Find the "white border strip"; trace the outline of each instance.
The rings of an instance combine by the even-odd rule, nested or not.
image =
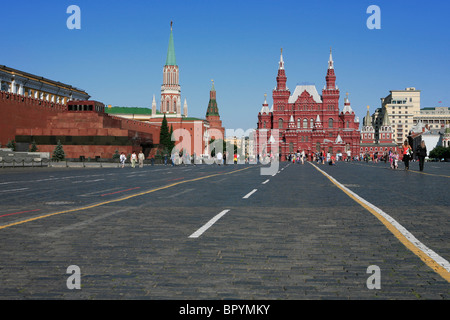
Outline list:
[[[450,263],[418,240],[418,239],[405,228],[394,219],[386,213],[379,208],[362,198],[358,195],[338,182],[337,180],[322,170],[315,165],[311,163],[314,167],[322,173],[341,187],[351,194],[360,201],[371,208],[383,217],[406,238],[407,238],[409,242],[449,272],[450,272]]]
[[[195,232],[188,237],[190,238],[197,238],[201,235],[208,229],[223,216],[228,212],[231,211],[228,209],[226,210],[224,210],[215,216],[204,225]]]

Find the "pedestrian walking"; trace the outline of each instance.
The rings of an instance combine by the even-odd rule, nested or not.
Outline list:
[[[389,160],[391,169],[394,169],[394,161],[393,163],[394,159],[394,153],[390,151],[389,152]]]
[[[126,154],[125,156],[124,152],[122,152],[119,159],[120,161],[121,167],[124,168],[126,159],[127,159]]]
[[[142,168],[144,163],[145,156],[142,151],[140,151],[138,157],[139,163],[139,167]]]
[[[398,166],[399,156],[396,150],[394,153],[393,161],[394,165],[394,169],[398,169]]]
[[[419,145],[417,149],[417,153],[419,160],[419,167],[420,171],[423,171],[425,158],[427,155],[427,150],[424,139],[422,140],[420,145]]]
[[[220,165],[222,164],[223,156],[221,152],[219,151],[216,156],[218,166],[219,165]]]
[[[405,170],[409,170],[409,161],[411,160],[412,150],[411,146],[409,145],[408,140],[405,140],[403,145],[402,148],[402,154],[403,156],[402,161],[404,162],[405,166]]]
[[[133,151],[132,155],[131,156],[131,164],[132,168],[135,168],[135,165],[137,160],[137,156],[135,152]]]

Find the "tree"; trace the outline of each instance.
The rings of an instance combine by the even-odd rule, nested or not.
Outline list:
[[[12,151],[15,151],[16,149],[16,145],[14,140],[10,140],[10,142],[9,140],[6,146],[7,148],[11,148]]]
[[[169,130],[165,113],[161,124],[160,133],[160,147],[165,155],[168,151],[170,146],[169,144],[169,141],[171,141],[171,137],[169,131]]]
[[[450,158],[450,147],[437,146],[437,147],[430,151],[429,156],[431,158],[436,158],[440,160],[442,159],[446,159]]]
[[[120,157],[119,151],[117,150],[115,150],[115,152],[112,157],[112,159],[119,159]]]
[[[61,161],[65,160],[65,155],[62,144],[61,143],[59,139],[58,142],[55,148],[52,156],[52,160],[57,161]]]
[[[35,140],[33,140],[31,145],[30,148],[30,152],[37,152],[38,150]]]

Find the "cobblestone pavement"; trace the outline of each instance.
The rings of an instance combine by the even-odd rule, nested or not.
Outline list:
[[[257,165],[146,166],[142,168],[45,168],[0,170],[0,299],[151,299],[155,300],[250,299],[296,300],[311,299],[450,299],[450,283],[402,243],[378,218],[332,183],[319,169],[334,177],[337,181],[391,216],[420,241],[446,261],[450,260],[449,163],[426,163],[424,172],[419,172],[417,163],[411,163],[411,171],[391,170],[386,163],[340,162],[336,166],[281,163],[277,175],[265,176],[260,174],[261,167]],[[74,265],[80,268],[81,289],[69,289],[67,268]],[[379,267],[380,288],[369,289],[367,283],[372,274],[367,271],[370,265]],[[197,237],[189,237],[219,213],[223,213]]]

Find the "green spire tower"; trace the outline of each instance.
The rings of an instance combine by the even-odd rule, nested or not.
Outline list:
[[[166,66],[170,65],[173,66],[177,65],[176,63],[176,59],[174,46],[173,31],[173,22],[171,21],[170,35],[169,40],[169,44],[167,53]]]
[[[208,105],[206,116],[219,116],[219,115],[216,98],[216,92],[214,86],[214,80],[210,80],[212,81],[212,87],[210,91],[210,99]]]
[[[179,82],[179,69],[176,63],[174,44],[173,33],[173,23],[171,20],[170,29],[170,33],[169,44],[167,54],[166,62],[163,69],[163,83],[161,87],[161,105],[160,109],[161,113],[170,114],[175,115],[181,117],[181,90]]]
[[[210,80],[212,81],[212,87],[210,91],[210,98],[206,114],[206,119],[209,123],[210,125],[210,129],[215,129],[220,131],[222,136],[221,140],[222,139],[224,139],[225,130],[222,126],[222,121],[221,121],[218,109],[216,98],[216,93],[214,85],[214,80]]]

